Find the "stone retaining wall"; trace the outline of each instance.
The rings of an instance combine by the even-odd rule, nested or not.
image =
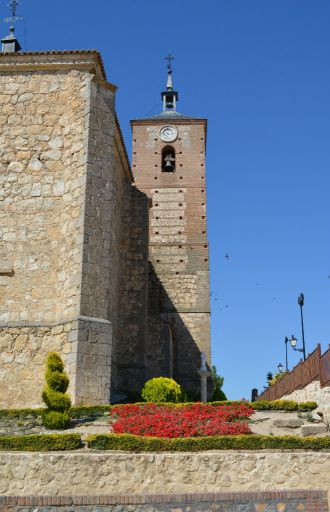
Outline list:
[[[284,395],[280,400],[292,400],[298,402],[304,402],[313,401],[317,402],[318,406],[318,410],[324,414],[326,420],[330,421],[330,387],[325,387],[321,388],[320,381],[314,381],[306,386],[302,389],[297,389],[292,393],[288,395]]]
[[[123,452],[85,452],[49,453],[5,452],[1,453],[0,477],[0,495],[5,496],[19,495],[24,496],[39,495],[72,496],[76,495],[133,494],[137,493],[162,494],[174,493],[260,491],[279,489],[295,490],[300,489],[318,489],[330,492],[330,453],[323,452],[283,451],[238,452],[234,451],[211,451],[196,453],[155,453],[135,454]]]

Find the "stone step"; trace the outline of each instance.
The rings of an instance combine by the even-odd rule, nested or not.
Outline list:
[[[312,423],[310,424],[306,424],[301,426],[301,431],[303,436],[310,436],[320,434],[325,434],[328,430],[326,425],[322,424]]]
[[[304,424],[303,420],[298,418],[284,418],[282,419],[275,419],[273,423],[274,427],[285,428],[290,428],[294,429],[299,428]]]

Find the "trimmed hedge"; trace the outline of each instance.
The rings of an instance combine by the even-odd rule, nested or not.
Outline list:
[[[251,407],[255,410],[268,410],[291,411],[297,411],[301,412],[306,411],[310,411],[317,408],[317,402],[303,402],[299,403],[297,402],[284,400],[266,401],[258,401],[254,402],[242,401],[235,401],[225,400],[221,401],[207,402],[206,406],[207,405],[217,406],[230,405],[235,405],[242,404]],[[159,404],[165,407],[182,407],[192,405],[196,402],[186,402],[184,403],[165,403]],[[133,404],[143,406],[149,403],[147,402],[141,402]],[[115,407],[123,407],[127,406],[127,404],[119,404]],[[109,406],[110,408],[113,406]]]
[[[108,413],[112,405],[108,404],[106,405],[99,405],[79,406],[71,407],[68,412],[71,419],[78,419],[86,417],[98,417],[103,416]]]
[[[15,419],[20,420],[27,419],[30,417],[36,418],[42,416],[42,414],[46,409],[42,408],[36,409],[32,409],[27,408],[23,409],[0,409],[0,419]]]
[[[109,405],[81,406],[72,407],[67,411],[71,419],[78,419],[86,417],[98,417],[103,415],[109,412],[111,405],[107,404]],[[27,419],[30,417],[36,418],[42,416],[47,409],[45,408],[31,409],[28,408],[24,409],[0,409],[0,419],[16,419],[20,420]]]
[[[273,410],[296,411],[307,412],[317,408],[317,402],[302,402],[298,403],[293,401],[284,400],[280,400],[268,401],[261,400],[257,401],[251,403],[252,408],[256,410]]]
[[[80,434],[30,434],[32,435],[12,436],[0,436],[0,451],[60,451],[75,450],[81,448],[82,444]]]
[[[209,450],[248,450],[281,449],[330,450],[330,437],[324,437],[320,438],[312,437],[300,438],[293,436],[272,436],[250,435],[202,437],[184,438],[167,438],[145,437],[126,434],[103,434],[88,436],[87,441],[89,448],[100,450],[122,450],[134,452],[167,452],[178,451],[195,452]]]
[[[227,401],[208,402],[208,405],[220,406],[223,405],[239,404],[241,403],[250,406],[255,410],[278,410],[307,412],[317,408],[317,403],[313,402],[297,403],[298,402],[280,400],[270,401],[261,401],[251,402],[233,401],[225,400]],[[71,419],[78,419],[86,417],[97,417],[102,416],[108,413],[112,406],[113,405],[108,404],[106,405],[100,405],[78,406],[72,407],[67,411]],[[0,418],[25,419],[30,416],[36,418],[42,415],[46,409],[42,408],[38,409],[30,409],[0,409]],[[163,406],[174,407],[184,406],[193,404],[196,402],[187,402],[185,403],[164,403]],[[136,403],[133,405],[146,405],[147,402],[141,402],[140,403]],[[117,404],[116,407],[124,406],[128,404]]]

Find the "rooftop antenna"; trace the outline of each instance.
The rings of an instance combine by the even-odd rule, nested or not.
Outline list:
[[[21,5],[20,0],[10,0],[10,3],[6,6],[11,9],[11,16],[4,19],[4,23],[11,23],[9,35],[5,38],[1,40],[2,44],[2,53],[16,53],[20,51],[21,47],[14,33],[15,31],[15,22],[24,19],[17,15],[17,10],[19,5]]]

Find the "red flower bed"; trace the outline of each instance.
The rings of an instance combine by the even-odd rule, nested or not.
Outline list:
[[[113,427],[113,433],[127,433],[144,436],[168,437],[166,438],[247,434],[252,433],[246,421],[254,412],[252,408],[242,404],[236,405],[232,405],[214,406],[197,403],[192,405],[171,407],[164,405],[151,404],[141,405],[130,405],[113,407],[110,412],[110,417],[116,417]]]

